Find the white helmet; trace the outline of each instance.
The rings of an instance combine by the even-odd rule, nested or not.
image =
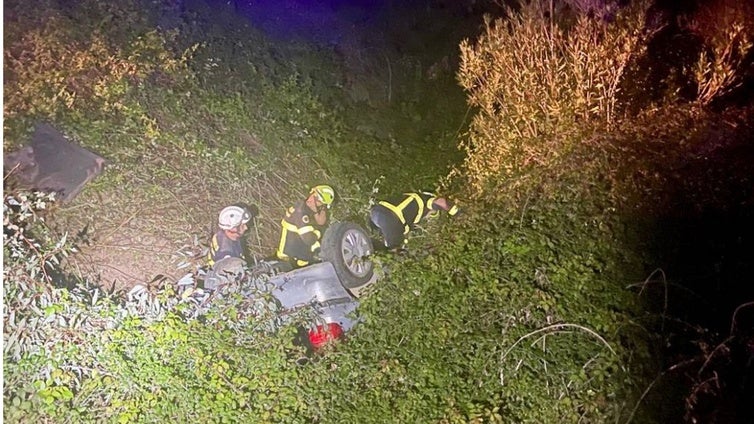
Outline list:
[[[236,206],[227,206],[219,214],[218,224],[221,229],[230,230],[243,224],[248,222],[251,218],[250,213],[242,207]]]

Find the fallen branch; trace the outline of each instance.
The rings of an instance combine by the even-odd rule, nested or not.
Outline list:
[[[514,348],[522,341],[532,336],[543,332],[560,330],[566,328],[575,328],[586,332],[599,340],[609,349],[611,353],[616,354],[616,353],[606,340],[593,330],[576,324],[564,323],[560,324],[555,324],[545,327],[539,329],[522,336],[512,345],[505,351],[501,357],[500,362],[504,361],[507,356],[513,348]]]
[[[754,301],[750,302],[747,302],[740,305],[736,308],[732,316],[730,334],[731,338],[732,337],[734,333],[736,321],[736,316],[740,309],[750,306],[754,306]]]
[[[643,392],[634,407],[625,423],[625,424],[629,424],[632,420],[640,404],[652,388],[662,377],[668,373],[673,371],[679,368],[690,364],[699,360],[697,357],[692,359],[675,364],[662,372],[651,382]]]
[[[651,280],[653,276],[659,272],[661,275],[664,288],[664,299],[663,312],[661,316],[663,317],[661,327],[661,332],[664,333],[665,321],[665,316],[667,312],[668,306],[668,285],[666,277],[663,270],[661,268],[657,268],[649,275],[641,285],[641,290],[638,292],[640,297],[647,285]],[[634,286],[633,284],[628,287]]]

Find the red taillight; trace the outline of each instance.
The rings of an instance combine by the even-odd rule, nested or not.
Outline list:
[[[343,334],[343,328],[337,323],[329,323],[325,325],[318,325],[315,329],[309,330],[308,336],[312,346],[316,349],[321,347],[328,343],[329,341],[339,339]]]

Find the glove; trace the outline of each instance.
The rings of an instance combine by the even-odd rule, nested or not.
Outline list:
[[[312,253],[312,258],[313,256],[314,261],[319,262],[323,261],[320,255],[321,255],[321,248],[317,247]]]

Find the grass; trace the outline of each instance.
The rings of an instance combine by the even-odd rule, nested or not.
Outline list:
[[[587,19],[555,33],[532,3],[522,19],[513,21],[523,44],[513,43],[503,25],[489,26],[477,45],[465,44],[461,79],[473,108],[454,102],[463,94],[440,83],[411,81],[417,60],[386,57],[344,66],[299,44],[276,44],[233,19],[228,10],[187,9],[175,36],[139,37],[154,16],[134,2],[118,5],[90,0],[78,11],[49,10],[52,15],[81,24],[118,22],[96,51],[86,46],[86,31],[65,34],[36,20],[37,3],[11,3],[17,18],[7,33],[11,91],[17,108],[6,113],[4,148],[22,145],[30,121],[49,119],[79,143],[110,160],[106,170],[73,201],[50,213],[48,222],[58,231],[76,234],[82,252],[66,262],[67,271],[123,286],[156,280],[146,306],[114,298],[97,305],[90,289],[75,293],[35,283],[18,261],[10,271],[20,283],[9,301],[14,314],[27,314],[34,327],[5,315],[10,333],[32,335],[23,342],[39,351],[5,363],[9,375],[23,386],[3,394],[9,417],[40,415],[56,418],[104,417],[123,420],[258,420],[274,422],[384,422],[386,416],[398,422],[596,422],[651,419],[653,409],[642,404],[654,363],[646,329],[639,323],[641,299],[626,287],[644,279],[640,236],[630,220],[673,176],[664,158],[681,165],[705,140],[676,136],[697,118],[715,120],[697,109],[669,108],[619,122],[618,83],[629,60],[642,51],[633,27],[605,36],[611,51],[587,36],[603,28]],[[335,219],[362,220],[371,195],[434,187],[463,153],[467,159],[446,182],[450,193],[467,201],[460,219],[431,221],[412,234],[408,257],[377,256],[390,272],[361,304],[364,321],[343,344],[303,366],[295,362],[302,349],[289,345],[290,328],[277,336],[258,331],[257,322],[229,297],[201,322],[185,320],[180,306],[152,317],[147,311],[155,301],[169,299],[171,281],[204,261],[202,253],[220,207],[242,200],[259,206],[261,214],[247,242],[254,257],[267,256],[274,248],[284,207],[303,196],[311,183],[329,182],[338,190]],[[18,54],[29,42],[58,54],[84,55],[97,69],[100,91],[79,90],[88,67],[61,66],[55,61],[34,64],[35,79],[20,71],[30,57]],[[345,72],[372,64],[390,65],[388,87],[382,67],[369,73],[376,77],[360,89],[391,93],[371,103],[348,100]],[[570,41],[603,61],[582,64]],[[44,91],[46,77],[65,74],[54,92]],[[125,73],[117,67],[131,59],[138,66]],[[74,329],[62,326],[80,316],[88,316]],[[558,45],[531,42],[549,34]],[[533,92],[545,102],[531,103],[526,96]]]

